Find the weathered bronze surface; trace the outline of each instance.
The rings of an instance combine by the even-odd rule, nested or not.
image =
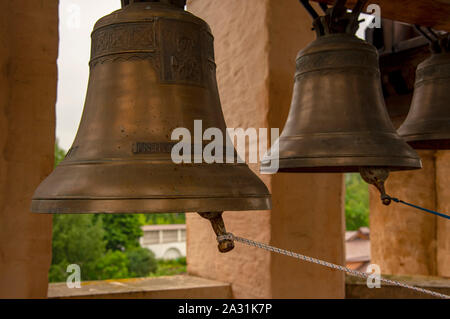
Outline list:
[[[92,34],[92,54],[89,83],[83,115],[73,146],[64,160],[37,189],[32,199],[32,211],[40,213],[139,213],[214,212],[246,210],[262,210],[270,208],[270,195],[265,185],[245,164],[209,164],[203,163],[173,164],[170,153],[173,145],[171,134],[175,128],[182,127],[194,133],[194,120],[203,120],[203,129],[216,126],[226,135],[226,127],[220,103],[216,80],[216,67],[214,61],[213,37],[207,24],[202,20],[176,6],[154,2],[133,2],[98,21]]]
[[[360,174],[364,181],[369,184],[373,185],[377,188],[380,193],[383,204],[387,206],[391,204],[391,197],[386,194],[385,187],[385,182],[389,176],[389,170],[385,168],[381,167],[360,167]]]
[[[271,162],[279,160],[279,172],[360,172],[365,181],[375,186],[380,191],[382,200],[385,205],[390,205],[390,197],[385,193],[384,183],[391,170],[421,169],[421,162],[417,153],[398,135],[389,118],[383,97],[377,51],[375,47],[355,36],[360,21],[359,16],[368,0],[358,0],[351,13],[345,8],[346,0],[337,0],[333,7],[321,6],[326,15],[319,16],[308,0],[299,0],[313,18],[313,28],[319,37],[299,53],[296,60],[296,69],[294,89],[291,106],[287,121],[279,139],[262,161],[261,170],[270,173]]]
[[[415,149],[450,149],[450,53],[447,48],[440,53],[435,53],[429,58],[420,64],[417,69],[415,86],[413,98],[410,110],[406,119],[397,132]]]
[[[350,14],[345,7],[346,1],[340,0],[331,8],[322,7],[325,12],[325,16],[319,16],[306,0],[300,0],[314,19],[313,26],[319,37],[299,53],[296,60],[295,84],[290,111],[283,131],[278,141],[280,172],[358,172],[361,167],[380,167],[392,170],[417,169],[421,167],[421,162],[417,153],[402,140],[393,127],[386,110],[382,93],[377,51],[371,44],[359,39],[354,35],[358,27],[358,17],[367,0],[359,0]],[[276,152],[272,149],[269,155],[262,162],[262,172],[268,168],[271,160],[276,160]]]
[[[215,233],[217,237],[222,236],[227,234],[224,222],[222,216],[222,212],[213,212],[209,213],[199,213],[200,216],[204,218],[209,220]],[[224,253],[231,251],[234,247],[234,243],[232,240],[228,239],[218,239],[218,250],[223,253]]]
[[[360,167],[366,166],[375,167],[384,167],[394,170],[421,168],[420,157],[397,135],[386,110],[382,93],[377,54],[375,47],[349,34],[337,33],[321,36],[300,52],[297,58],[297,69],[291,108],[285,127],[279,139],[279,172],[358,172]],[[263,162],[263,170],[267,163]]]

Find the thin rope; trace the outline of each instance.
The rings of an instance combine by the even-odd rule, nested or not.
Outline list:
[[[369,278],[370,274],[358,271],[345,267],[318,259],[282,249],[278,248],[251,240],[236,236],[231,233],[227,233],[226,235],[217,236],[217,240],[225,240],[223,239],[233,240],[247,245],[252,246],[280,254],[285,255],[302,260],[308,262],[316,264],[333,269],[348,273],[350,275],[366,279]],[[421,288],[413,286],[396,281],[380,277],[380,281],[389,284],[409,289],[436,297],[444,299],[450,299],[450,296],[436,292]]]
[[[397,198],[394,198],[389,196],[389,198],[393,201],[397,203],[399,203],[415,208],[435,215],[441,217],[448,219],[450,219],[450,216],[445,214],[428,209],[412,204],[404,201]]]

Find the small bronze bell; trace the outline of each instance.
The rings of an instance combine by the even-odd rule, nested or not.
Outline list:
[[[358,17],[366,1],[359,1],[351,13],[346,12],[345,1],[338,1],[334,7],[327,10],[325,16],[319,17],[306,1],[302,1],[315,18],[314,25],[318,38],[299,53],[296,60],[297,69],[291,107],[287,121],[278,142],[280,172],[361,172],[367,180],[372,180],[382,194],[384,203],[390,203],[382,187],[386,171],[397,170],[417,169],[421,167],[421,162],[417,153],[402,140],[395,130],[389,118],[382,93],[377,50],[370,44],[354,36],[358,26]],[[262,171],[269,167],[270,161],[277,160],[274,149],[262,162]],[[378,176],[375,183],[373,176]]]
[[[167,3],[151,1],[123,1],[123,8],[99,20],[92,34],[92,48],[89,83],[82,119],[73,145],[63,162],[37,188],[32,201],[32,212],[41,213],[154,213],[199,212],[204,217],[210,220],[218,236],[226,233],[221,215],[223,211],[258,210],[270,209],[270,194],[264,183],[243,163],[195,163],[175,164],[171,157],[171,150],[175,142],[170,139],[174,128],[185,128],[194,133],[194,120],[202,120],[205,129],[211,127],[218,128],[226,135],[226,126],[221,108],[215,73],[213,38],[208,25],[202,20],[183,10],[184,4],[178,1]],[[223,240],[218,243],[220,251],[225,252],[234,248],[231,240]]]
[[[416,80],[412,103],[409,113],[405,121],[397,131],[414,149],[441,149],[446,150],[450,149],[450,35],[447,34],[440,39],[432,40],[432,56],[419,65],[416,74]]]

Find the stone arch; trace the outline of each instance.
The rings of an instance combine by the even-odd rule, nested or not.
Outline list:
[[[168,249],[164,252],[163,259],[176,259],[182,257],[182,254],[178,248],[172,247]]]

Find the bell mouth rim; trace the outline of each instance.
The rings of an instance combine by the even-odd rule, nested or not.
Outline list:
[[[417,133],[405,134],[401,135],[402,139],[403,139],[408,142],[411,142],[415,140],[419,141],[422,140],[450,140],[450,133],[446,132],[432,132],[428,133]]]
[[[403,135],[402,137],[413,149],[420,150],[450,150],[450,137],[448,133],[430,133],[424,134],[423,133],[419,134]]]
[[[31,212],[45,214],[137,214],[170,213],[205,212],[218,211],[255,211],[270,210],[272,207],[271,195],[260,195],[253,197],[222,197],[218,198],[204,197],[200,197],[195,199],[189,198],[151,199],[98,199],[94,200],[90,199],[32,199]]]
[[[400,171],[422,169],[422,164],[420,158],[406,157],[382,157],[384,158],[365,156],[343,156],[339,157],[329,157],[325,158],[315,157],[303,157],[281,158],[280,157],[278,173],[332,173],[359,172],[359,167],[383,167],[388,169],[391,171]],[[265,172],[271,170],[270,163],[266,163],[262,162],[260,171]],[[398,162],[401,158],[401,163],[393,167],[392,162]]]

